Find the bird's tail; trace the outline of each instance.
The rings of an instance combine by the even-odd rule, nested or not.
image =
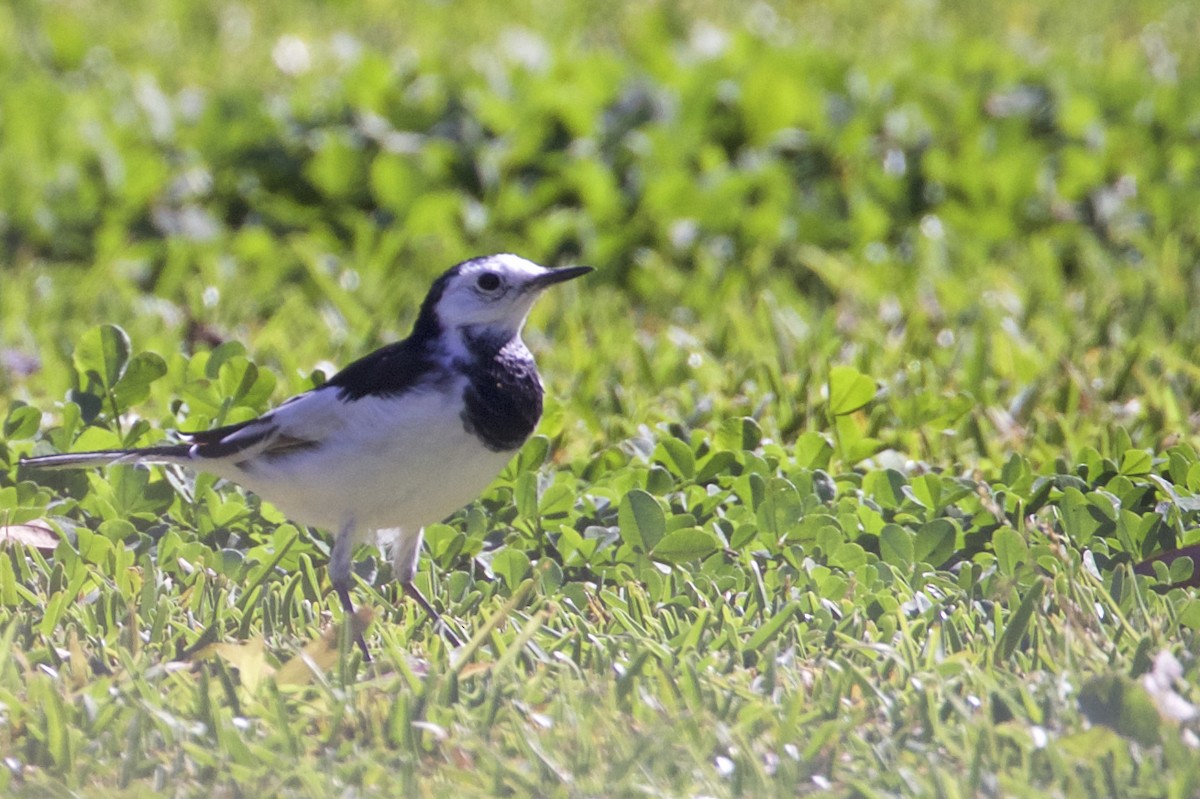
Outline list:
[[[39,469],[56,469],[79,468],[124,463],[175,463],[190,460],[191,444],[178,444],[126,450],[107,450],[77,453],[67,453],[21,459],[21,465]]]

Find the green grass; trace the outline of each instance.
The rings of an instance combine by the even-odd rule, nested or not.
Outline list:
[[[1200,605],[1190,548],[1200,542],[1200,317],[1194,311],[1199,257],[1200,6],[1163,0],[1128,3],[515,3],[114,3],[23,1],[0,12],[0,525],[48,524],[43,548],[7,542],[0,556],[0,794],[19,796],[446,796],[1196,796],[1200,786],[1195,750]],[[251,496],[208,478],[121,466],[97,473],[36,473],[17,465],[22,454],[153,443],[170,431],[241,421],[318,382],[352,357],[405,334],[429,280],[459,258],[507,249],[548,264],[591,263],[598,271],[537,307],[527,331],[551,395],[539,433],[479,501],[429,531],[418,584],[473,640],[452,652],[390,582],[386,560],[364,548],[355,563],[374,665],[337,643],[342,617],[324,574],[329,544]],[[1167,690],[1147,688],[1170,654],[1183,669]],[[305,43],[308,69],[282,71],[287,49]]]

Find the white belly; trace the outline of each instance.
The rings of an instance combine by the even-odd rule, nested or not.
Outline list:
[[[325,437],[319,446],[274,460],[258,458],[242,471],[225,475],[269,501],[298,523],[338,530],[351,523],[361,535],[371,530],[396,527],[412,530],[441,520],[480,495],[515,453],[491,451],[465,429],[456,403],[447,403],[442,393],[431,391],[405,395],[404,414],[397,414],[395,400],[365,398],[346,404],[341,415],[345,423]]]

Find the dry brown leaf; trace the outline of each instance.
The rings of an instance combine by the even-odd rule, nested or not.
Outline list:
[[[1200,545],[1192,545],[1160,553],[1135,564],[1133,568],[1135,574],[1144,575],[1153,577],[1155,573],[1153,567],[1154,562],[1162,562],[1170,567],[1175,561],[1188,556],[1193,562],[1193,571],[1191,576],[1171,585],[1172,588],[1185,587],[1194,587],[1200,585],[1200,568],[1195,567],[1200,563]]]
[[[464,679],[474,677],[491,671],[495,664],[490,661],[486,662],[476,662],[464,666],[460,673],[460,677]]]
[[[68,634],[68,646],[69,658],[67,663],[69,679],[72,690],[77,691],[82,690],[88,683],[90,676],[87,657],[84,651],[76,628],[72,627]]]
[[[275,674],[275,669],[267,662],[265,642],[261,636],[242,643],[218,643],[202,649],[203,655],[215,655],[237,669],[240,682],[248,691],[254,692],[265,678]]]
[[[60,540],[59,535],[45,523],[31,522],[26,524],[8,525],[0,525],[0,543],[9,541],[36,548],[43,552],[53,552]]]
[[[331,625],[317,638],[309,642],[301,652],[278,669],[276,676],[278,685],[302,685],[311,683],[316,672],[325,673],[333,669],[338,661],[340,653],[340,637],[342,633],[342,625]],[[364,606],[359,608],[348,620],[351,628],[348,632],[352,641],[363,634],[373,619],[372,609]]]

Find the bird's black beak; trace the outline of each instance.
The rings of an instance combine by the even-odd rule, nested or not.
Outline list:
[[[551,270],[534,278],[527,284],[529,289],[540,290],[552,285],[577,278],[594,271],[594,267],[586,266],[577,266],[555,269]]]

